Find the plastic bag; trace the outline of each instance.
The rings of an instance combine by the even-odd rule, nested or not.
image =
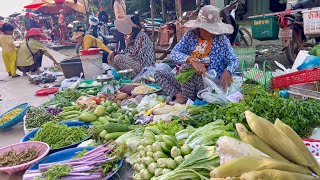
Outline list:
[[[209,75],[211,74],[206,73],[203,79],[204,83],[207,88],[199,92],[198,92],[197,96],[205,101],[206,101],[210,103],[218,103],[225,104],[229,102],[228,98],[227,97],[232,94],[237,92],[240,91],[243,81],[243,79],[242,78],[238,76],[234,76],[233,79],[233,81],[230,87],[225,91],[217,84],[219,83],[215,76]]]
[[[142,79],[143,79],[154,82],[155,80],[154,75],[157,70],[164,70],[170,72],[172,70],[170,66],[167,64],[163,63],[159,63],[155,65],[155,67],[152,66],[143,68],[140,72],[132,81],[132,82],[136,82]]]
[[[65,89],[69,88],[69,87],[75,83],[80,80],[80,78],[76,76],[68,79],[63,80],[60,87],[62,90]]]
[[[157,94],[152,94],[148,96],[146,96],[144,97],[136,108],[139,111],[146,111],[157,105],[158,104],[162,102],[157,101]]]

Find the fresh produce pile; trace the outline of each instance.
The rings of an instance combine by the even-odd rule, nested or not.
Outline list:
[[[25,124],[26,128],[30,129],[31,128],[35,128],[39,127],[44,124],[50,121],[51,121],[55,120],[55,116],[49,113],[47,109],[42,107],[30,107],[27,112],[26,114],[26,118],[25,119],[26,123]]]
[[[17,108],[13,110],[6,114],[2,117],[0,119],[0,125],[1,125],[9,121],[13,118],[17,116],[20,112],[22,112],[23,109],[21,108]]]
[[[184,84],[189,81],[192,76],[196,74],[196,70],[193,68],[184,68],[186,69],[182,69],[180,73],[176,76],[176,79],[179,83]]]
[[[320,165],[293,129],[278,119],[273,124],[264,118],[260,117],[249,111],[246,111],[245,114],[247,122],[253,133],[251,133],[241,124],[237,124],[237,130],[243,142],[229,137],[220,137],[217,144],[219,147],[218,149],[221,162],[221,166],[213,169],[210,174],[212,179],[232,177],[242,180],[261,179],[283,179],[299,180],[302,179],[319,179],[312,176],[312,172],[319,176],[320,172]]]
[[[84,179],[99,179],[108,176],[108,174],[113,172],[117,167],[119,159],[113,154],[116,146],[112,143],[108,143],[100,146],[92,150],[87,152],[81,157],[64,161],[61,163],[54,163],[40,164],[39,169],[35,171],[31,170],[28,170],[23,177],[24,180],[31,180],[39,178],[50,179],[59,179],[61,178],[65,180]],[[112,166],[106,166],[106,164],[112,164]]]
[[[69,106],[67,107],[63,107],[63,111],[58,115],[58,118],[62,121],[66,121],[78,119],[81,113],[80,108],[77,106]]]
[[[98,94],[99,90],[99,88],[97,87],[93,87],[91,88],[81,89],[78,91],[88,95],[93,95],[94,96]]]
[[[312,100],[302,101],[294,99],[283,99],[267,92],[263,88],[255,87],[257,88],[252,88],[245,92],[245,96],[244,100],[238,103],[228,103],[227,105],[223,106],[215,104],[211,104],[206,106],[191,106],[188,108],[188,112],[191,116],[187,118],[187,123],[195,127],[200,127],[212,122],[220,119],[228,123],[246,123],[243,111],[249,110],[256,113],[256,114],[269,120],[273,123],[277,117],[280,119],[291,127],[302,137],[308,137],[311,133],[313,128],[317,126],[320,122],[320,103]]]
[[[28,149],[18,153],[12,150],[5,153],[0,158],[0,167],[10,167],[23,164],[31,161],[37,158],[39,154],[39,153],[34,146],[33,148]]]
[[[47,143],[50,147],[51,149],[55,149],[71,145],[77,143],[78,143],[86,139],[90,136],[89,130],[85,127],[81,126],[76,126],[68,127],[67,125],[63,124],[59,124],[58,122],[52,121],[50,122],[46,122],[48,123],[42,125],[36,134],[34,138],[30,139],[33,141],[39,141]]]
[[[55,94],[54,98],[51,100],[47,102],[42,105],[44,107],[54,106],[59,107],[72,106],[72,102],[75,102],[79,97],[83,95],[83,93],[75,89],[67,89],[62,91],[61,91]]]

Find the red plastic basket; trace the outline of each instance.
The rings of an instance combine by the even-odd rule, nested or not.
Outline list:
[[[274,77],[272,81],[272,88],[274,89],[278,89],[287,87],[293,85],[311,82],[318,81],[320,80],[320,68],[312,68],[314,69],[309,69],[295,72],[287,74],[280,76]]]
[[[309,150],[314,156],[319,157],[320,155],[320,140],[313,139],[309,138],[303,138],[304,145],[305,144],[308,148]]]

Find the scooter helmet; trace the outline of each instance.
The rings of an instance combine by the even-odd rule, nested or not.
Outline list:
[[[98,25],[99,23],[99,19],[98,18],[93,16],[89,16],[89,24],[92,25]]]

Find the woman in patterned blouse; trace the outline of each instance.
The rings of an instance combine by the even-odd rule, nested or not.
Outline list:
[[[134,69],[133,77],[140,72],[143,68],[153,66],[155,65],[155,60],[154,51],[152,45],[152,43],[147,34],[141,31],[141,26],[139,17],[131,15],[127,15],[126,17],[121,19],[115,20],[115,26],[119,32],[125,34],[126,50],[125,48],[124,54],[119,54],[115,55],[115,52],[111,52],[108,57],[108,63],[118,70]]]
[[[175,98],[177,103],[185,103],[188,99],[195,100],[198,92],[204,89],[202,75],[206,72],[211,74],[215,74],[221,85],[225,88],[230,86],[232,82],[232,75],[238,66],[238,60],[228,39],[224,34],[230,34],[234,31],[232,25],[224,24],[221,20],[219,11],[216,7],[209,5],[202,7],[199,12],[197,20],[188,21],[184,26],[192,29],[184,35],[180,41],[172,51],[171,56],[172,61],[178,64],[182,64],[182,68],[193,67],[197,72],[186,84],[180,84],[177,82],[173,73],[160,70],[156,71],[155,76],[156,81],[162,88],[167,95]]]

